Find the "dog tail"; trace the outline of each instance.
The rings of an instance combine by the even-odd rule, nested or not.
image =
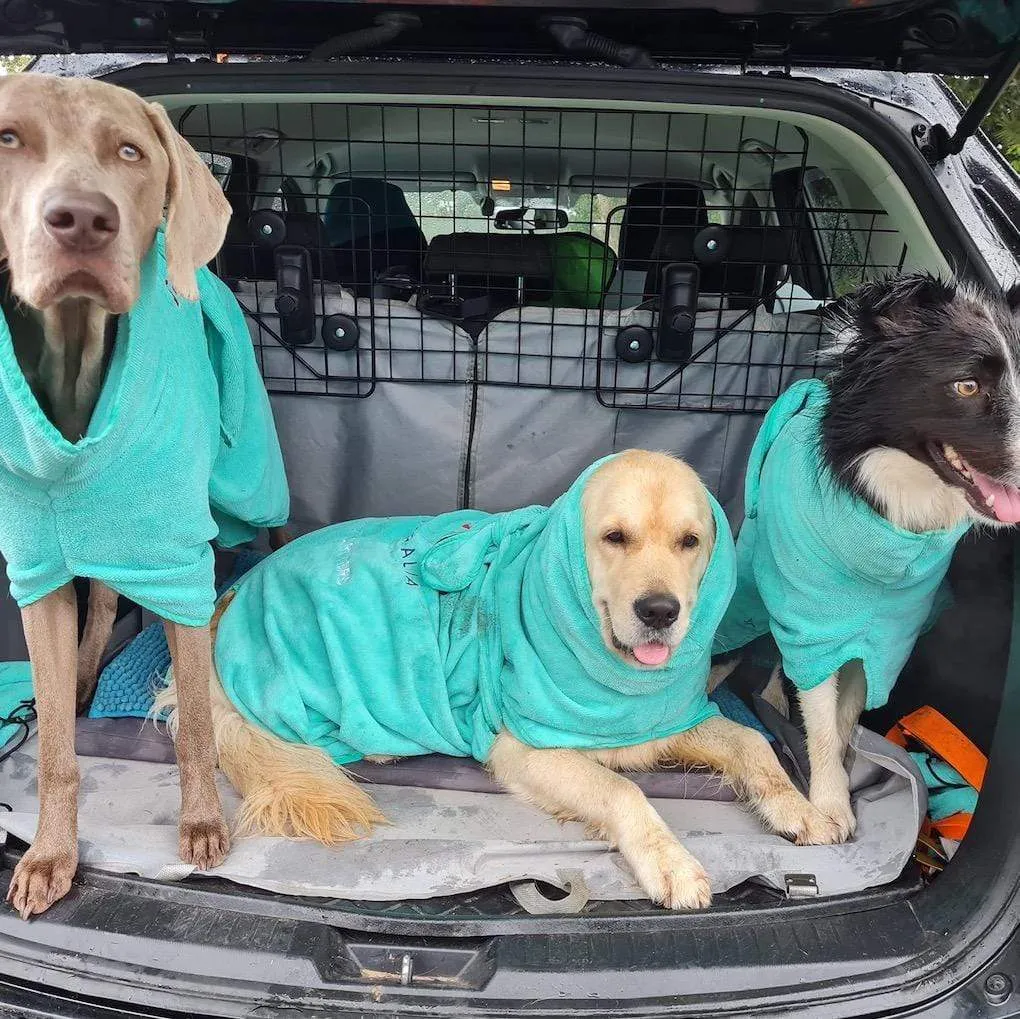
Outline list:
[[[244,801],[234,819],[235,835],[257,834],[314,839],[328,846],[369,835],[375,825],[387,822],[367,793],[320,748],[288,743],[248,722],[231,704],[214,673],[210,689],[215,743],[220,767]],[[152,714],[170,713],[166,724],[175,737],[178,723],[178,696],[171,669],[168,686],[157,695]]]

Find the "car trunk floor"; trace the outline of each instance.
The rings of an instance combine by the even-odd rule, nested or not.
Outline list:
[[[355,769],[390,822],[364,839],[330,849],[314,842],[255,836],[237,838],[224,864],[208,874],[246,886],[292,895],[383,901],[432,898],[509,885],[517,900],[532,912],[580,910],[588,901],[640,899],[644,896],[617,852],[604,842],[588,840],[581,823],[561,823],[495,788],[480,765],[450,758],[428,757],[385,766],[362,764]],[[840,846],[802,847],[764,831],[757,818],[731,795],[716,775],[679,770],[635,777],[663,818],[704,865],[717,894],[754,879],[781,891],[825,895],[856,892],[896,880],[911,857],[927,798],[922,781],[905,753],[869,731],[857,730],[849,760],[858,830],[852,842]],[[79,830],[81,864],[99,870],[173,882],[201,874],[177,857],[178,776],[169,741],[153,723],[129,719],[79,719],[78,746],[81,771]],[[38,817],[35,736],[0,765],[0,785],[11,811],[2,816],[3,829],[27,843],[33,839]],[[241,800],[221,775],[219,788],[228,819],[236,813]],[[546,900],[535,882],[572,892],[566,900]]]

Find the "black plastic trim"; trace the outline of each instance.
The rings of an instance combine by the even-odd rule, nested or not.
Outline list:
[[[145,53],[190,54],[211,57],[214,53],[347,56],[371,51],[385,56],[466,60],[552,58],[560,47],[572,56],[631,66],[662,60],[726,63],[732,66],[833,67],[987,75],[1011,40],[1017,17],[1009,1],[964,5],[947,0],[888,0],[774,3],[769,0],[635,0],[567,0],[555,6],[537,0],[374,0],[370,3],[327,0],[219,0],[214,5],[198,0],[91,0],[49,0],[45,3],[14,1],[0,5],[0,48],[13,53]],[[556,16],[560,27],[550,32],[547,17]]]
[[[996,67],[991,70],[985,84],[974,99],[965,110],[952,135],[947,141],[945,154],[960,154],[966,141],[980,129],[985,118],[995,105],[1013,77],[1020,63],[1020,35],[1018,35],[1010,49],[1002,55]]]

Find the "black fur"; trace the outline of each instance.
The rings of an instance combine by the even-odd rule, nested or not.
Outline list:
[[[861,455],[877,447],[896,447],[946,475],[930,453],[932,444],[951,444],[975,468],[998,479],[1020,482],[1020,450],[1011,447],[1020,410],[1003,345],[1010,351],[1014,364],[1020,367],[1020,285],[1003,296],[988,294],[976,299],[973,292],[927,274],[910,274],[866,284],[831,309],[836,325],[850,337],[829,380],[831,400],[822,428],[822,452],[836,478],[865,499],[854,468]],[[981,386],[980,395],[964,398],[954,392],[953,382],[973,378]]]

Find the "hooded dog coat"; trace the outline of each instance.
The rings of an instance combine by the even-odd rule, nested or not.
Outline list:
[[[492,515],[477,511],[459,511],[432,518],[371,519],[337,525],[305,536],[256,566],[239,582],[219,624],[215,646],[217,671],[228,696],[246,718],[288,741],[320,746],[341,766],[367,755],[409,756],[436,753],[487,760],[496,734],[504,728],[534,748],[607,748],[635,744],[689,729],[718,711],[706,696],[712,638],[734,587],[734,549],[726,518],[711,496],[717,538],[686,637],[662,669],[640,669],[605,648],[586,566],[581,507],[581,492],[600,461],[589,468],[555,504]]]
[[[198,273],[199,302],[178,300],[168,285],[164,233],[160,230],[141,268],[139,301],[120,319],[107,376],[85,436],[75,444],[65,439],[44,414],[18,365],[8,325],[0,315],[0,549],[6,560],[12,595],[23,608],[79,576],[97,580],[167,620],[194,626],[208,624],[214,604],[212,539],[228,547],[252,540],[258,527],[285,524],[289,513],[289,496],[278,439],[244,319],[230,291],[205,268]]]
[[[745,518],[737,540],[737,589],[717,634],[714,649],[719,653],[742,647],[770,630],[781,652],[784,671],[800,690],[812,689],[853,659],[862,661],[867,682],[867,709],[883,706],[919,635],[931,619],[956,544],[970,526],[968,521],[953,529],[916,533],[896,527],[837,482],[821,457],[821,424],[829,401],[828,387],[819,379],[798,381],[785,392],[767,414],[749,457],[745,485]]]

